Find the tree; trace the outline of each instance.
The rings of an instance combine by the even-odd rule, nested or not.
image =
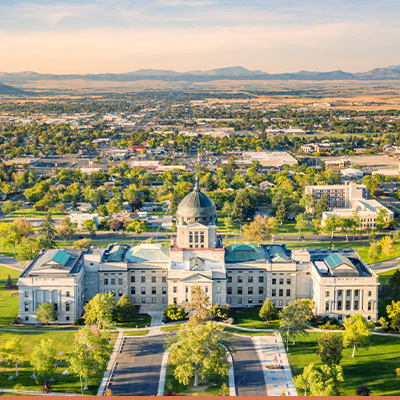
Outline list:
[[[224,223],[225,229],[226,229],[228,233],[233,229],[234,223],[232,218],[230,217],[225,217],[224,219]]]
[[[23,237],[22,233],[19,231],[18,226],[18,221],[14,221],[13,223],[0,223],[0,236],[3,246],[11,246],[13,247],[14,255],[16,255],[16,245],[17,243],[21,243],[21,241]]]
[[[58,235],[66,240],[71,238],[73,235],[75,231],[73,227],[73,225],[69,217],[62,218],[60,226],[58,230]]]
[[[345,331],[343,335],[343,343],[344,347],[353,347],[352,357],[356,356],[355,355],[356,347],[362,347],[368,349],[370,342],[370,337],[371,335],[368,323],[364,317],[359,314],[355,314],[352,318],[345,318],[344,323]]]
[[[313,316],[313,311],[314,305],[312,301],[308,299],[303,299],[299,300],[296,300],[292,302],[285,306],[279,314],[279,318],[281,319],[281,330],[286,331],[288,330],[292,332],[293,336],[293,346],[295,343],[295,339],[297,334],[305,334],[308,322],[310,321]]]
[[[222,210],[221,210],[223,214],[229,217],[230,217],[233,211],[233,206],[231,202],[229,201],[225,201],[223,206]]]
[[[209,320],[210,320],[212,316],[210,311],[211,303],[209,298],[199,285],[197,285],[192,288],[190,303],[188,301],[185,307],[185,311],[189,316],[189,323],[194,324],[194,325],[204,323]]]
[[[280,224],[287,219],[287,207],[284,201],[281,201],[277,209],[275,217]]]
[[[379,209],[377,218],[376,223],[376,229],[379,231],[383,230],[387,225],[388,223],[387,219],[388,215],[388,213],[386,209],[384,208],[380,208],[382,209]]]
[[[143,204],[141,198],[136,196],[135,196],[130,200],[130,204],[132,208],[132,209],[134,212],[139,210],[141,209]]]
[[[184,307],[180,306],[178,307],[175,303],[170,305],[164,310],[163,315],[172,321],[185,320],[187,317]]]
[[[339,218],[334,214],[332,215],[327,216],[324,222],[324,230],[331,233],[331,243],[332,243],[334,235],[334,231],[339,227]]]
[[[399,301],[400,299],[400,269],[397,269],[394,273],[389,280],[387,285],[391,298],[395,301]]]
[[[114,309],[113,314],[114,319],[118,322],[132,322],[134,319],[136,315],[135,307],[134,306],[131,299],[125,294],[123,294],[116,305]]]
[[[98,293],[84,306],[85,312],[84,317],[86,325],[97,325],[101,329],[105,328],[105,327],[109,328],[112,323],[112,316],[115,303],[114,293]]]
[[[318,369],[313,363],[305,367],[302,374],[295,377],[294,382],[297,387],[304,387],[306,392],[308,387],[310,396],[339,396],[341,393],[341,385],[344,380],[341,366],[334,364],[330,366],[325,365]]]
[[[254,220],[254,221],[249,224],[243,226],[243,239],[250,242],[254,241],[260,244],[261,242],[270,240],[272,236],[272,230],[270,226],[269,221],[266,216],[257,215]]]
[[[37,320],[45,323],[48,324],[48,323],[56,321],[57,317],[57,313],[55,310],[55,305],[52,303],[45,302],[37,307],[36,314]]]
[[[372,242],[370,245],[368,252],[368,256],[371,261],[372,259],[372,262],[376,261],[380,256],[382,252],[382,247],[380,243],[378,242]]]
[[[94,378],[100,381],[106,367],[112,350],[108,340],[102,334],[97,326],[93,325],[94,326],[86,326],[80,329],[78,333],[76,334],[72,353],[70,360],[71,368],[74,373],[78,373],[85,382],[84,390],[88,390],[88,378]]]
[[[184,328],[179,330],[177,334],[166,339],[167,344],[166,347],[170,350],[169,361],[175,368],[174,375],[177,380],[184,385],[188,385],[190,378],[194,377],[194,386],[197,387],[199,378],[203,378],[215,374],[224,376],[228,375],[231,364],[229,363],[226,348],[229,348],[232,353],[234,350],[232,336],[224,331],[222,327],[218,326],[216,322],[209,321],[204,324],[186,324]]]
[[[331,332],[324,332],[319,339],[318,344],[317,354],[319,354],[322,363],[330,366],[333,364],[339,364],[342,358],[343,343],[342,336],[336,335]]]
[[[96,228],[97,229],[95,221],[93,219],[90,219],[83,221],[82,225],[84,229],[88,230],[92,236],[94,236],[96,232]]]
[[[371,392],[370,388],[366,385],[365,384],[361,384],[357,387],[356,391],[356,395],[359,396],[370,396],[370,392]]]
[[[33,232],[33,228],[31,222],[23,218],[19,218],[16,222],[18,232],[22,238],[28,238]]]
[[[8,200],[3,204],[1,208],[3,213],[6,214],[12,213],[13,212],[18,208],[16,204],[12,201]]]
[[[320,221],[316,219],[312,219],[311,223],[310,228],[312,231],[313,235],[317,235],[319,234],[321,230],[320,225]]]
[[[31,354],[30,362],[33,368],[36,377],[35,379],[38,384],[42,385],[45,392],[48,393],[51,388],[51,380],[56,370],[56,350],[53,346],[53,342],[48,339],[42,339],[39,344],[34,347]]]
[[[182,197],[180,196],[175,192],[173,192],[171,198],[170,197],[169,210],[170,214],[175,215],[179,204],[182,200]]]
[[[343,217],[339,219],[339,226],[342,232],[344,232],[346,236],[346,240],[348,243],[348,236],[349,232],[353,229],[353,227],[355,224],[355,222],[353,218],[352,218]]]
[[[380,241],[383,252],[388,256],[389,256],[394,253],[394,249],[393,242],[392,238],[389,236],[385,236],[385,237],[380,240],[382,241]]]
[[[241,221],[246,221],[253,218],[255,211],[255,209],[248,189],[245,189],[239,192],[238,192],[236,197],[233,203],[232,212],[232,217]]]
[[[5,284],[5,289],[11,289],[13,286],[13,281],[10,275],[9,273]]]
[[[78,249],[86,249],[89,247],[94,245],[94,243],[92,239],[88,238],[84,238],[78,240],[73,243],[73,248]]]
[[[43,249],[46,247],[46,243],[43,237],[39,237],[35,239],[33,238],[23,238],[20,245],[17,256],[16,258],[20,261],[28,261],[33,260],[36,255]]]
[[[301,231],[307,228],[308,226],[308,219],[306,218],[304,212],[303,214],[299,214],[296,219],[296,223],[295,228],[298,230],[299,234],[299,238],[301,235]]]
[[[140,234],[146,230],[146,223],[143,221],[138,220],[140,219],[134,219],[133,221],[126,225],[126,230],[129,232],[135,232],[136,234]]]
[[[261,319],[267,323],[276,315],[276,309],[272,301],[268,298],[267,298],[264,303],[259,312],[259,315]]]
[[[40,232],[43,236],[44,240],[46,244],[46,248],[53,248],[57,247],[55,240],[55,235],[56,237],[57,232],[54,226],[54,222],[53,220],[50,212],[47,212],[46,216],[43,218],[42,222],[42,226],[40,230]]]
[[[118,219],[112,219],[110,223],[110,230],[113,231],[118,231],[123,229],[123,221]]]
[[[11,339],[4,343],[4,344],[0,349],[0,355],[8,365],[15,365],[16,371],[16,376],[19,377],[18,364],[23,362],[24,356],[23,350],[22,348],[21,339],[16,337],[12,337]]]
[[[400,301],[394,302],[396,301],[392,301],[392,303],[388,305],[387,305],[386,309],[388,316],[388,317],[391,321],[390,325],[392,329],[396,329],[400,331]]]
[[[328,200],[326,194],[323,194],[319,200],[317,202],[315,206],[314,213],[316,219],[319,220],[323,217],[322,216],[323,212],[328,211],[329,207]]]

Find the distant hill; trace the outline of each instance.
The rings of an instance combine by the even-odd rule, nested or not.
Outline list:
[[[240,66],[221,68],[204,71],[191,71],[182,73],[170,70],[142,69],[126,73],[82,74],[42,74],[30,71],[15,73],[0,72],[0,80],[8,84],[22,84],[33,83],[37,81],[58,81],[75,80],[119,82],[131,82],[145,80],[151,80],[169,82],[187,82],[191,83],[224,80],[281,80],[288,81],[292,80],[311,81],[348,80],[400,80],[400,65],[383,68],[376,68],[366,72],[356,73],[350,73],[340,70],[324,72],[314,71],[302,71],[290,73],[285,73],[271,74],[258,70],[253,71]],[[8,90],[8,93],[15,94],[20,91],[14,88],[6,89],[0,87],[0,94]]]
[[[0,95],[13,95],[24,94],[24,92],[23,91],[8,85],[6,85],[2,83],[0,83]]]

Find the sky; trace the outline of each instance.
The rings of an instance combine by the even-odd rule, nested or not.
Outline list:
[[[340,69],[349,72],[362,72],[374,68],[400,64],[400,0],[134,0],[0,0],[0,71],[7,72],[34,71],[42,73],[116,73],[133,71],[144,68],[167,69],[178,71],[206,70],[231,66],[242,66],[251,70],[260,70],[271,73],[292,72],[303,70],[328,71]]]

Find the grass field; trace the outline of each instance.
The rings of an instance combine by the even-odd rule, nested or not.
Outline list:
[[[387,314],[386,309],[387,305],[391,304],[392,300],[390,297],[379,297],[378,300],[378,311],[379,317],[383,316],[383,317],[387,318]],[[392,270],[384,272],[378,274],[379,283],[383,286],[387,285],[391,277],[395,272],[395,271],[399,269],[392,269]]]
[[[378,336],[372,335],[371,340],[372,346],[367,350],[361,348],[357,349],[355,357],[351,358],[352,348],[343,349],[343,358],[341,362],[343,369],[344,380],[343,387],[343,394],[347,396],[355,396],[355,391],[359,384],[367,384],[371,390],[371,396],[380,396],[384,395],[396,396],[400,396],[400,383],[396,378],[395,369],[399,367],[400,363],[400,338]],[[318,341],[321,333],[311,333],[307,336],[301,336],[297,338],[295,346],[289,345],[289,361],[292,367],[292,371],[295,376],[303,372],[304,367],[313,362],[317,365],[322,365],[319,357],[316,353]],[[297,388],[299,395],[303,395],[303,388]]]
[[[161,327],[161,331],[164,332],[170,332],[179,330],[184,324],[174,324],[176,325],[172,325]]]
[[[139,331],[126,331],[123,336],[145,336],[151,331],[147,330],[143,330]]]
[[[57,350],[57,354],[62,351],[64,355],[58,356],[58,362],[59,366],[54,376],[55,380],[51,391],[58,392],[74,391],[76,393],[80,393],[80,380],[76,375],[71,373],[69,376],[63,376],[62,372],[68,369],[69,365],[68,359],[73,347],[74,337],[74,333],[70,332],[63,332],[62,335],[56,332],[46,332],[40,333],[24,332],[22,333],[0,332],[0,342],[3,343],[14,337],[21,338],[24,352],[24,363],[19,367],[20,376],[15,378],[14,382],[8,381],[8,377],[15,374],[15,367],[7,365],[5,362],[0,362],[0,387],[5,388],[12,388],[19,383],[27,390],[32,390],[39,391],[40,387],[31,378],[33,371],[29,361],[32,348],[36,345],[43,339],[49,339],[53,341],[53,345]],[[83,393],[94,395],[97,393],[98,382],[89,379],[89,390]],[[111,337],[111,344],[114,345],[117,334],[112,332]]]
[[[252,332],[244,331],[242,330],[229,327],[223,327],[224,331],[235,334],[249,336],[253,337],[254,336],[274,336],[275,334],[271,332]]]
[[[223,377],[218,375],[213,376],[212,378],[204,379],[199,379],[199,384],[197,388],[193,386],[194,382],[194,378],[192,378],[187,387],[179,383],[175,378],[173,374],[174,370],[174,366],[170,365],[167,366],[166,383],[165,381],[164,397],[168,393],[175,392],[177,396],[217,396],[223,394],[229,394],[229,383],[228,376]],[[221,388],[224,384],[225,388]]]
[[[11,327],[11,323],[14,318],[18,315],[19,301],[18,297],[14,297],[13,294],[17,294],[18,290],[4,290],[5,284],[9,274],[13,280],[13,283],[16,284],[20,273],[19,271],[0,266],[0,327],[4,328],[7,327]]]
[[[44,217],[47,213],[45,212],[37,211],[32,207],[25,207],[19,209],[8,215],[7,214],[7,218],[44,218]],[[60,213],[54,208],[50,208],[49,211],[51,212],[52,218],[62,218],[66,216],[68,214]]]
[[[242,309],[230,309],[230,316],[234,319],[233,325],[239,326],[252,329],[254,328],[259,329],[279,329],[279,320],[274,320],[269,323],[271,324],[266,324],[260,319],[259,314],[259,309],[247,308]]]
[[[134,321],[133,322],[125,323],[117,323],[116,326],[120,328],[143,328],[150,327],[151,322],[151,318],[149,315],[145,314],[137,314]]]

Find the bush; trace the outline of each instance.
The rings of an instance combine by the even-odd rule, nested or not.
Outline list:
[[[319,329],[330,330],[344,330],[344,327],[342,325],[336,324],[326,323],[328,324],[319,325],[318,327]]]
[[[172,321],[184,320],[188,317],[187,316],[183,306],[177,307],[176,304],[170,304],[166,310],[164,310],[163,315]]]

